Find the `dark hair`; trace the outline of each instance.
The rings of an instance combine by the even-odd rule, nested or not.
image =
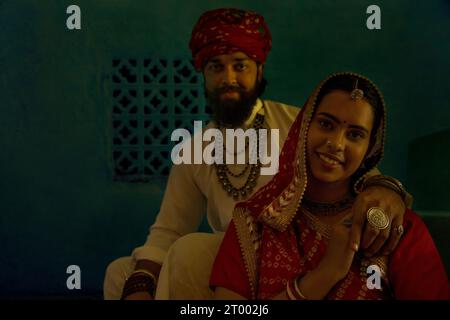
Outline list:
[[[316,108],[320,103],[324,96],[335,90],[341,90],[350,93],[355,89],[357,80],[357,88],[364,92],[363,99],[367,101],[372,107],[374,114],[373,131],[372,129],[369,148],[369,150],[375,141],[376,130],[380,124],[383,114],[383,101],[378,90],[376,88],[372,83],[365,79],[351,74],[342,74],[334,76],[330,79],[321,87],[316,100]]]

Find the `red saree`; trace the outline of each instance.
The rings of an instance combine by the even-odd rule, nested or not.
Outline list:
[[[318,86],[292,125],[279,159],[279,171],[269,183],[259,190],[248,200],[237,205],[233,213],[233,219],[226,233],[213,266],[210,281],[212,287],[220,286],[237,293],[248,299],[270,299],[284,290],[288,281],[313,269],[318,265],[324,255],[328,243],[326,225],[302,208],[301,203],[307,183],[307,169],[305,151],[308,127],[312,117],[318,92],[323,84],[335,75],[332,75]],[[448,279],[442,262],[427,228],[419,217],[408,209],[404,217],[405,232],[397,248],[391,256],[365,258],[357,254],[346,277],[337,283],[328,294],[326,299],[450,299],[450,293]],[[354,178],[355,186],[381,159],[384,141],[384,113],[380,124],[376,131],[376,140],[368,154],[371,166]],[[369,289],[367,285],[367,268],[371,265],[377,265],[381,271],[381,289]]]
[[[405,233],[394,253],[389,256],[387,276],[383,282],[383,290],[369,289],[366,284],[367,279],[366,268],[369,264],[383,265],[382,261],[376,259],[367,260],[356,257],[348,276],[336,284],[326,299],[344,299],[348,300],[367,299],[385,299],[392,298],[401,300],[450,299],[450,294],[447,275],[439,254],[427,229],[421,218],[411,211],[407,210],[404,220]],[[285,289],[287,281],[299,274],[304,273],[315,268],[326,250],[326,240],[321,233],[309,227],[300,219],[300,223],[294,222],[300,233],[300,242],[298,246],[296,236],[288,237],[291,242],[278,242],[274,245],[279,252],[274,257],[270,250],[265,253],[261,253],[261,262],[259,266],[259,278],[256,293],[256,299],[270,299]],[[210,279],[210,285],[223,287],[239,294],[248,299],[254,299],[251,286],[244,261],[236,231],[236,226],[232,220],[226,233],[214,264]]]

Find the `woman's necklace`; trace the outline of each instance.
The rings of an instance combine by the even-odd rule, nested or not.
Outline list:
[[[303,207],[310,212],[316,215],[321,216],[327,216],[334,215],[343,211],[351,207],[353,204],[355,198],[352,194],[348,194],[344,199],[331,203],[314,201],[306,198],[303,198],[301,205]]]

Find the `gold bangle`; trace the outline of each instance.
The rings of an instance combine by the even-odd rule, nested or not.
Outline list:
[[[301,291],[299,287],[299,281],[301,278],[302,277],[298,276],[294,279],[294,288],[299,297],[304,300],[308,300],[307,299]]]
[[[286,292],[289,299],[290,300],[297,300],[293,293],[292,292],[290,286],[290,281],[288,281],[286,285]]]

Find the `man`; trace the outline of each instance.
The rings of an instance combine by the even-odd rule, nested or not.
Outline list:
[[[247,198],[271,179],[272,175],[259,175],[260,164],[247,164],[179,164],[172,167],[159,214],[145,244],[133,251],[133,256],[116,260],[108,267],[105,279],[104,294],[106,299],[151,299],[155,298],[186,299],[206,299],[213,296],[206,292],[210,267],[221,240],[221,232],[225,231],[231,218],[233,207],[239,200]],[[206,12],[201,16],[192,33],[190,45],[196,68],[204,75],[205,91],[208,102],[214,109],[214,118],[205,129],[218,128],[223,132],[225,128],[256,128],[279,129],[279,148],[281,149],[290,127],[300,109],[277,102],[259,99],[267,82],[263,79],[264,64],[271,47],[271,36],[263,17],[255,13],[234,9],[219,9]],[[351,239],[351,246],[365,248],[365,254],[371,255],[377,252],[388,253],[397,245],[401,235],[404,209],[404,192],[400,184],[393,179],[377,176],[366,180],[364,189],[358,196],[354,206],[354,217]],[[366,212],[371,207],[379,207],[388,214],[390,221],[389,227],[383,230],[366,227]],[[197,230],[205,212],[214,235],[188,236]],[[224,154],[230,151],[235,159],[240,150],[224,150]],[[269,152],[278,146],[268,144]]]

